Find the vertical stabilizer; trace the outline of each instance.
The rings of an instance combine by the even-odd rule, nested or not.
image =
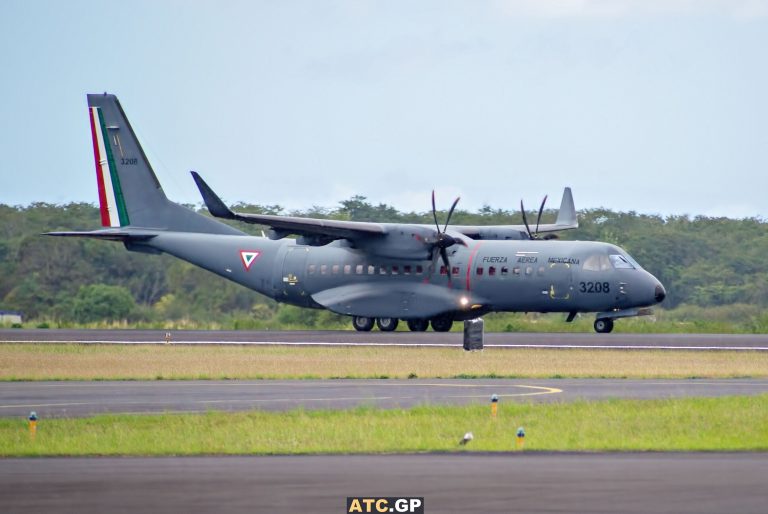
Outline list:
[[[89,116],[97,178],[99,200],[102,225],[106,227],[140,227],[192,232],[241,234],[241,232],[220,222],[198,214],[167,199],[135,134],[116,96],[105,94],[88,94]]]

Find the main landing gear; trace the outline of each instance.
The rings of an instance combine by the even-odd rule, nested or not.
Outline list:
[[[598,333],[609,333],[613,330],[614,326],[613,319],[607,318],[603,318],[595,320],[594,325],[594,330]]]
[[[358,331],[365,332],[371,331],[375,325],[383,332],[390,332],[396,330],[399,322],[398,318],[378,318],[359,316],[354,316],[352,320],[353,327]],[[431,319],[411,319],[406,321],[409,330],[416,332],[422,332],[426,331],[430,324],[435,332],[447,332],[452,328],[453,322],[452,317],[446,316],[442,316]]]

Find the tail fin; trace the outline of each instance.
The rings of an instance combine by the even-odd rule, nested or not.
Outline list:
[[[167,199],[131,126],[116,96],[104,93],[87,95],[96,172],[102,225],[106,227],[139,227],[189,232],[233,234],[243,233],[222,223],[194,212]]]

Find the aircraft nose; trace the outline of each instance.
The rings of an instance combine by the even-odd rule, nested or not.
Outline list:
[[[657,303],[661,303],[666,297],[666,292],[662,284],[661,283],[657,283],[655,287],[655,291],[654,298]]]

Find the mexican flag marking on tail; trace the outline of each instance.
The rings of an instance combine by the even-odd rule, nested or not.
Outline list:
[[[90,122],[97,176],[98,189],[102,226],[109,227],[115,227],[126,226],[130,224],[111,147],[109,143],[109,137],[100,107],[90,107]]]

